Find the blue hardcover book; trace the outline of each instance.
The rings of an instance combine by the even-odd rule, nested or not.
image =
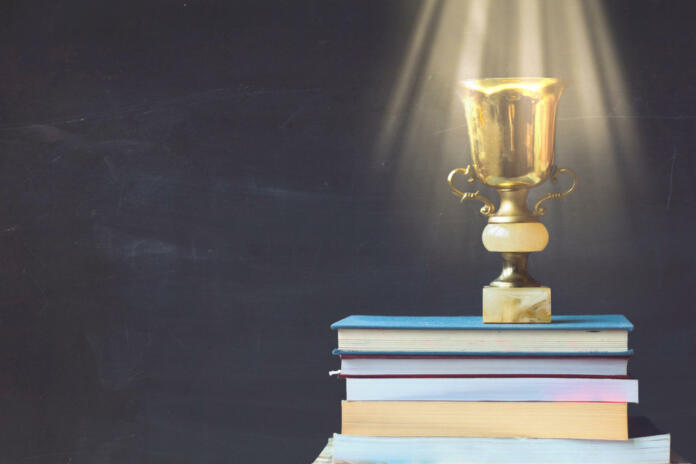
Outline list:
[[[509,324],[483,323],[482,316],[389,316],[367,315],[352,315],[332,324],[331,329],[374,329],[461,330],[604,330],[614,330],[633,331],[633,325],[625,316],[618,314],[597,314],[595,315],[553,315],[551,323]]]
[[[632,331],[633,326],[623,315],[554,315],[550,324],[483,324],[481,316],[377,316],[353,315],[332,324],[331,328],[338,331],[338,349],[335,354],[410,354],[419,355],[456,354],[485,355],[493,353],[512,356],[549,355],[560,355],[626,356],[633,353],[628,348],[628,332]]]

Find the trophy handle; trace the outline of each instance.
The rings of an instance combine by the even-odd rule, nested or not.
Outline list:
[[[572,184],[566,191],[558,193],[548,193],[535,203],[533,214],[536,216],[542,216],[546,214],[546,208],[540,205],[545,201],[551,199],[560,199],[570,194],[576,189],[577,177],[572,170],[565,168],[558,168],[554,165],[550,178],[552,183],[558,183],[557,175],[567,173],[572,177]]]
[[[460,197],[460,202],[467,200],[478,200],[484,203],[480,210],[481,214],[488,217],[492,216],[495,211],[495,206],[490,200],[480,194],[478,190],[474,192],[462,192],[453,185],[453,177],[459,173],[461,173],[468,176],[467,182],[473,184],[476,179],[470,165],[465,168],[457,168],[450,172],[447,179],[448,184],[453,194]]]

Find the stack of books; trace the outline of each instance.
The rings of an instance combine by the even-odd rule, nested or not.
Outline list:
[[[628,423],[627,403],[638,403],[638,381],[628,377],[628,362],[633,353],[628,347],[628,334],[634,326],[622,315],[587,315],[583,316],[555,316],[550,324],[483,324],[480,316],[422,317],[351,316],[333,324],[332,328],[338,332],[338,348],[334,351],[341,359],[339,376],[346,379],[346,400],[342,402],[342,434],[336,434],[316,462],[405,464],[480,463],[548,463],[665,464],[670,462],[670,435],[657,433],[644,423]]]

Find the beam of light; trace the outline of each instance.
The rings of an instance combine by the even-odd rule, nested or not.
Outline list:
[[[519,44],[518,55],[521,58],[519,66],[519,76],[541,76],[545,75],[543,56],[544,45],[542,36],[541,9],[539,0],[527,0],[518,15]]]
[[[631,170],[634,174],[642,172],[641,161],[637,146],[638,134],[633,119],[620,119],[621,115],[632,113],[625,91],[620,62],[616,55],[615,50],[601,6],[593,0],[570,0],[563,2],[568,42],[567,47],[575,53],[568,62],[574,91],[569,93],[564,113],[559,115],[559,128],[565,129],[569,136],[565,141],[559,137],[557,147],[561,153],[568,152],[573,163],[587,164],[592,175],[586,180],[587,187],[602,194],[588,195],[589,208],[605,208],[616,212],[623,211],[630,199],[626,197],[626,182],[636,182],[627,170]],[[626,149],[630,149],[630,163],[625,161]],[[607,223],[620,226],[620,219]]]
[[[432,215],[414,225],[412,232],[422,241],[442,241],[437,230],[442,220],[443,202],[453,202],[443,180],[450,170],[470,163],[469,144],[463,109],[455,94],[455,83],[462,78],[541,76],[563,78],[570,82],[560,103],[556,133],[556,159],[559,166],[573,169],[580,174],[579,195],[566,201],[583,201],[583,208],[612,213],[610,223],[615,222],[627,199],[622,183],[635,182],[644,174],[640,153],[640,140],[627,96],[621,64],[603,6],[598,0],[428,0],[423,3],[409,41],[398,80],[395,84],[375,150],[375,159],[392,167],[381,173],[383,179],[388,177],[396,210],[418,208]],[[588,218],[562,213],[569,206],[559,203],[551,207],[557,211],[549,215],[557,232],[581,227]],[[469,217],[460,233],[474,236],[480,233],[481,222]],[[546,183],[532,190],[531,201],[546,193],[553,185]],[[497,194],[477,184],[473,189],[480,189],[497,203]],[[473,216],[479,208],[470,206],[464,214]]]
[[[464,35],[460,46],[458,79],[464,79],[468,77],[474,78],[480,76],[483,57],[483,48],[481,45],[485,38],[489,6],[488,0],[472,0],[469,2],[464,29]]]
[[[385,118],[376,145],[376,152],[379,158],[379,162],[383,164],[394,143],[394,136],[397,131],[397,125],[399,121],[399,115],[406,111],[407,97],[413,87],[418,69],[419,58],[430,50],[424,50],[426,36],[434,15],[437,0],[424,0],[418,12],[415,28],[408,42],[407,49],[400,72],[390,97],[388,107],[385,113]]]
[[[590,0],[585,3],[588,14],[588,24],[595,24],[596,43],[601,45],[597,47],[605,76],[604,85],[604,95],[612,112],[615,117],[611,120],[614,130],[619,132],[613,138],[619,146],[619,151],[627,153],[640,153],[639,140],[636,124],[631,118],[634,112],[624,85],[625,79],[621,61],[617,53],[616,48],[609,33],[609,27],[601,5],[598,0]],[[626,163],[626,167],[632,170],[633,174],[637,176],[636,180],[641,180],[646,171],[639,158],[636,162]]]
[[[567,147],[565,151],[578,150],[580,140],[587,153],[586,162],[590,164],[592,171],[596,172],[602,169],[610,178],[616,178],[618,172],[616,156],[610,156],[613,151],[612,139],[605,116],[608,110],[607,100],[603,97],[602,82],[598,66],[602,65],[594,54],[589,32],[586,26],[585,12],[579,0],[568,0],[565,4],[565,19],[569,40],[568,45],[575,55],[570,63],[573,79],[572,85],[577,89],[571,94],[569,103],[576,108],[575,116],[570,117],[575,130],[583,130],[580,138],[574,141],[574,147],[569,147],[559,140],[557,147]],[[609,201],[611,209],[618,209],[624,202],[619,198],[620,192],[613,183],[604,201]],[[560,124],[566,120],[562,118]]]
[[[456,76],[457,80],[479,77],[482,73],[483,51],[482,44],[485,38],[490,4],[488,0],[471,0],[466,11],[464,32],[460,46],[458,59],[459,65]],[[450,90],[451,100],[443,130],[439,133],[443,138],[444,153],[456,153],[462,149],[462,138],[454,136],[448,133],[456,131],[461,135],[466,128],[460,116],[459,125],[455,123],[457,113],[461,113],[461,105],[454,91]]]

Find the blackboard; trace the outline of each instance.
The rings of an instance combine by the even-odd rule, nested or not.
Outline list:
[[[343,384],[326,374],[339,364],[330,353],[336,342],[329,323],[351,314],[478,314],[481,287],[495,276],[500,259],[484,250],[478,238],[485,223],[473,205],[460,205],[446,188],[447,156],[467,153],[466,131],[446,122],[443,107],[452,94],[440,75],[418,76],[420,89],[432,96],[427,106],[391,115],[390,102],[404,62],[408,39],[423,5],[414,1],[126,1],[4,2],[0,9],[0,359],[0,463],[108,463],[310,462],[339,426]],[[548,248],[530,261],[534,276],[553,288],[553,308],[556,313],[624,313],[634,324],[632,374],[641,381],[641,402],[631,412],[650,416],[663,430],[672,431],[674,448],[688,458],[696,455],[692,434],[695,344],[696,200],[694,149],[694,31],[685,3],[623,0],[604,4],[633,113],[614,108],[604,116],[630,117],[640,132],[640,154],[615,146],[616,171],[603,171],[603,154],[590,163],[572,154],[573,106],[562,107],[557,130],[559,161],[573,162],[581,181],[576,195],[550,207],[546,222],[552,237]],[[408,112],[425,111],[434,129],[417,131],[422,157],[405,162]],[[402,130],[387,149],[378,148],[386,115]],[[455,133],[456,146],[442,145],[444,133]]]

